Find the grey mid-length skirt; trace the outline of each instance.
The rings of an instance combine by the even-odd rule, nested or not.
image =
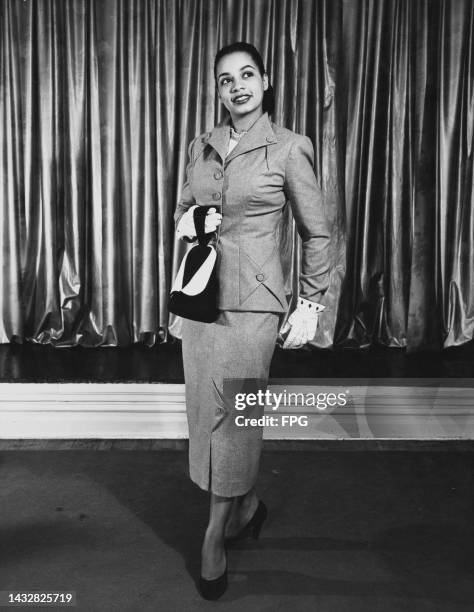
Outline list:
[[[221,311],[215,323],[204,323],[183,319],[182,341],[186,396],[186,405],[189,434],[189,477],[200,487],[221,496],[231,497],[245,494],[251,489],[257,478],[261,451],[263,426],[236,426],[235,417],[246,413],[238,412],[228,392],[228,379],[243,379],[245,392],[265,391],[268,380],[269,369],[277,338],[280,314],[271,312]],[[263,415],[263,407],[253,407],[251,417]]]

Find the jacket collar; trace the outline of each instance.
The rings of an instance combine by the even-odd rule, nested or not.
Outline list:
[[[258,148],[276,143],[277,139],[272,127],[268,114],[265,112],[252,126],[246,135],[242,137],[230,154],[226,158],[230,136],[230,129],[231,123],[229,115],[212,130],[207,142],[210,145],[215,149],[223,161],[227,163],[239,155]]]

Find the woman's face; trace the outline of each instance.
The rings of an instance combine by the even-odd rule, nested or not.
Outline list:
[[[217,66],[216,74],[219,97],[233,118],[242,118],[249,115],[262,115],[262,104],[264,91],[268,88],[268,78],[266,74],[261,75],[251,56],[244,52],[234,52],[221,58]]]

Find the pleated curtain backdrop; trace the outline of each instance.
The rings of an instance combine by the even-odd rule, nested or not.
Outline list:
[[[474,3],[470,0],[366,0],[359,2],[343,0],[343,45],[344,75],[339,92],[345,114],[345,195],[347,215],[347,267],[338,323],[337,339],[360,347],[374,342],[411,349],[435,349],[463,344],[474,337],[474,208],[473,157],[474,120]]]
[[[171,281],[186,247],[174,240],[173,214],[184,178],[188,142],[196,135],[211,128],[224,116],[213,83],[212,67],[215,51],[223,45],[241,39],[255,44],[265,60],[276,97],[274,122],[309,136],[315,146],[315,172],[320,183],[333,238],[331,246],[331,283],[315,346],[365,346],[375,343],[413,349],[459,345],[473,338],[474,323],[473,274],[474,253],[473,186],[474,73],[474,2],[465,0],[2,0],[0,7],[0,237],[1,241],[0,296],[2,307],[0,342],[28,341],[63,346],[121,346],[140,341],[150,345],[180,333],[180,319],[167,316],[166,301]],[[287,209],[281,254],[286,274],[288,295],[296,295],[301,246]]]

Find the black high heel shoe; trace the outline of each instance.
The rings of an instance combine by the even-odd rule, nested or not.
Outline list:
[[[266,505],[260,500],[258,506],[254,514],[247,524],[234,536],[225,538],[226,542],[230,543],[246,537],[251,537],[256,540],[259,536],[263,524],[268,514]]]
[[[226,565],[224,572],[218,577],[212,580],[208,580],[200,576],[199,584],[200,592],[203,598],[207,600],[217,600],[223,595],[226,590],[228,585],[227,576],[227,560]]]

